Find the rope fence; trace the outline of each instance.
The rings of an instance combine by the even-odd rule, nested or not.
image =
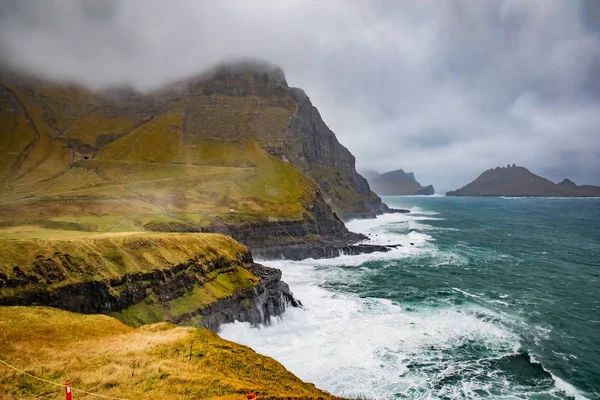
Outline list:
[[[86,394],[88,395],[106,399],[121,400],[128,400],[128,399],[116,397],[108,396],[100,394],[90,392],[80,389],[70,387],[70,385],[58,383],[43,379],[31,374],[16,367],[0,359],[0,362],[9,368],[14,370],[22,374],[42,382],[56,386],[60,387],[65,388],[69,387],[71,391]]]

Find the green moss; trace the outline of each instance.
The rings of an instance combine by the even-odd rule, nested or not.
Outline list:
[[[258,279],[246,269],[241,267],[237,267],[227,271],[214,271],[207,276],[208,280],[201,285],[196,285],[182,296],[160,303],[154,294],[150,295],[143,300],[121,311],[109,313],[114,317],[131,326],[135,326],[169,320],[178,320],[205,307],[218,300],[233,296],[237,292],[242,292],[252,288]],[[200,322],[202,317],[185,318],[186,323],[190,325],[194,322]]]
[[[108,314],[113,317],[130,326],[136,327],[141,325],[167,321],[169,318],[164,306],[158,302],[158,300],[154,295],[150,295],[143,300],[125,309],[118,312],[112,312]]]

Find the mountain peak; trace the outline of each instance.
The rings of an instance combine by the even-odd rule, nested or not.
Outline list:
[[[373,175],[368,177],[369,182],[376,193],[383,195],[425,195],[434,194],[434,190],[431,185],[424,187],[417,181],[413,172],[404,173],[403,169],[398,169],[381,174]]]
[[[561,185],[569,187],[577,187],[577,186],[574,182],[567,178],[564,179],[564,180],[559,183],[559,185]]]
[[[558,184],[537,175],[528,170],[527,168],[513,164],[506,167],[497,167],[486,171],[471,183],[458,190],[448,192],[446,196],[496,196],[559,197],[595,197],[600,195],[600,187],[592,186],[579,187],[573,182],[567,179]]]

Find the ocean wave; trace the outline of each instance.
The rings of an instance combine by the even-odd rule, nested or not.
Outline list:
[[[342,254],[334,259],[291,261],[283,260],[264,262],[268,265],[282,270],[283,278],[306,307],[302,309],[290,309],[280,318],[274,318],[270,326],[256,327],[238,322],[222,326],[220,336],[246,345],[279,361],[299,377],[339,396],[378,399],[409,398],[413,399],[512,398],[544,397],[586,399],[574,387],[548,371],[522,348],[522,339],[516,332],[536,332],[535,343],[550,334],[549,327],[533,326],[506,311],[508,302],[456,286],[435,298],[414,288],[410,298],[427,297],[423,302],[396,303],[386,299],[362,297],[345,289],[359,287],[378,271],[416,265],[424,259],[432,267],[463,268],[471,263],[471,256],[494,260],[503,254],[479,254],[478,250],[458,248],[440,250],[431,234],[432,226],[426,224],[428,211],[417,208],[410,214],[387,214],[371,220],[355,220],[348,224],[348,229],[370,235],[366,243],[404,245],[387,252],[351,256]],[[391,296],[401,292],[392,286],[388,288]],[[509,294],[496,294],[499,299],[506,299]]]
[[[483,308],[475,305],[468,307],[449,306],[441,308],[423,307],[406,308],[384,299],[362,298],[355,295],[327,290],[319,284],[333,278],[331,270],[307,265],[278,261],[269,265],[283,269],[284,278],[291,286],[295,295],[303,301],[307,310],[292,309],[287,311],[283,319],[274,319],[269,327],[252,328],[247,322],[224,325],[220,333],[224,338],[248,345],[257,351],[275,358],[301,378],[335,394],[352,397],[364,395],[374,399],[387,399],[397,395],[419,398],[443,398],[445,391],[471,385],[474,394],[480,386],[476,383],[465,381],[455,385],[439,387],[439,381],[452,372],[457,374],[473,368],[474,362],[454,362],[447,354],[456,353],[460,358],[479,349],[485,349],[486,357],[497,357],[514,352],[519,346],[519,338],[497,322],[498,316]]]

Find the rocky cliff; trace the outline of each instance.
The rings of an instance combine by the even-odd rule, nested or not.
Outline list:
[[[374,171],[369,171],[369,182],[375,192],[381,195],[432,195],[436,193],[432,185],[422,186],[416,179],[414,173],[411,172],[407,173],[400,169],[380,174]]]
[[[221,324],[236,321],[247,321],[254,324],[269,323],[271,317],[281,315],[287,306],[299,306],[281,277],[281,271],[254,263],[247,248],[225,236],[214,234],[143,234],[100,235],[64,239],[22,239],[0,240],[2,255],[0,267],[0,306],[25,305],[45,305],[81,313],[102,313],[111,315],[132,326],[165,321],[187,325],[201,326],[216,330]]]
[[[197,232],[216,231],[223,225],[252,247],[277,237],[326,240],[328,236],[347,239],[344,246],[361,238],[347,231],[340,219],[371,217],[388,209],[370,189],[368,183],[355,171],[353,155],[338,142],[304,92],[288,86],[282,70],[266,64],[250,62],[222,66],[204,75],[178,82],[154,93],[139,93],[129,89],[115,89],[93,94],[80,87],[49,84],[5,76],[0,83],[0,128],[4,133],[0,148],[6,156],[0,160],[0,226],[36,225],[46,229],[61,229],[101,232],[123,232],[144,230]]]
[[[600,187],[596,186],[586,185],[579,186],[567,179],[558,184],[554,183],[531,172],[526,168],[514,165],[505,167],[498,167],[485,171],[476,179],[464,187],[455,191],[447,192],[446,196],[505,196],[518,197],[522,196],[529,197],[600,197]]]

